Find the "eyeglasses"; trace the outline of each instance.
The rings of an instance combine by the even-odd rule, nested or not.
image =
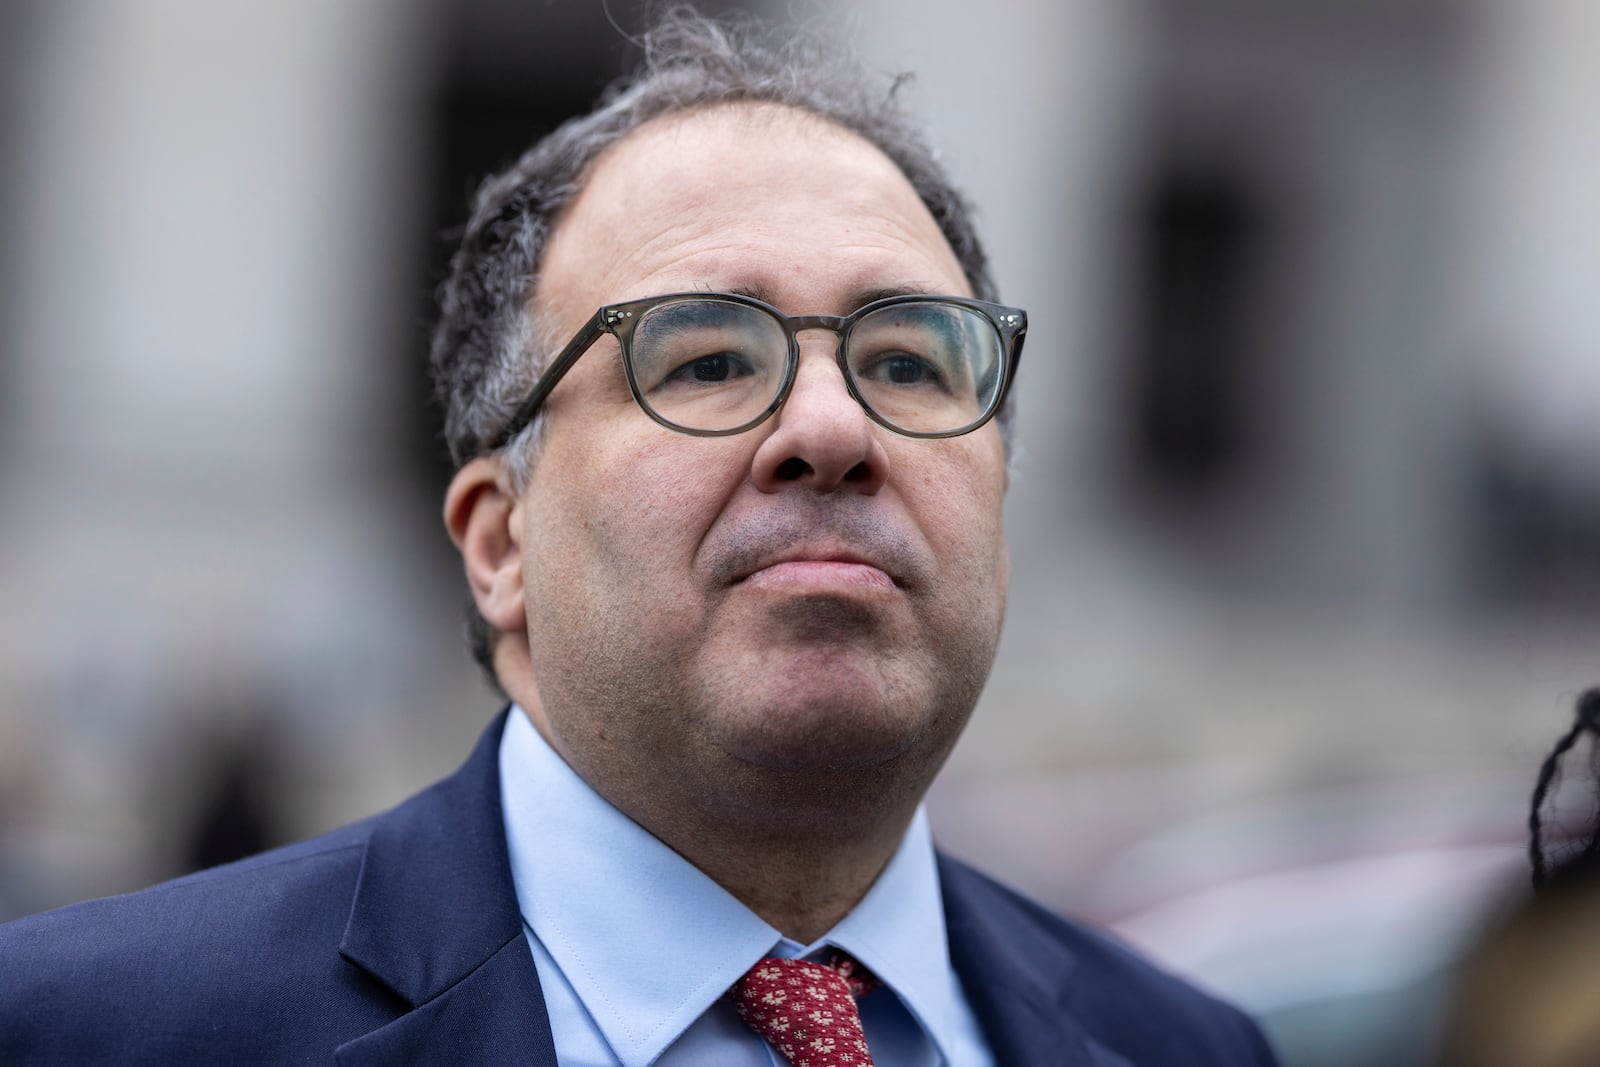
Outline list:
[[[839,336],[835,356],[848,390],[873,420],[896,433],[915,438],[947,438],[974,431],[996,414],[1015,375],[1026,330],[1025,311],[969,298],[927,295],[894,296],[870,302],[849,315],[789,316],[763,301],[740,295],[714,292],[670,294],[602,307],[558,354],[503,431],[492,440],[490,451],[502,447],[533,420],[543,402],[580,357],[605,333],[618,338],[629,389],[645,414],[669,429],[698,436],[733,436],[759,425],[783,405],[795,381],[799,359],[798,333],[825,329]]]

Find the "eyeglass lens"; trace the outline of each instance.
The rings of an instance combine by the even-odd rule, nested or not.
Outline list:
[[[757,307],[714,298],[676,300],[650,309],[638,321],[631,342],[632,371],[641,396],[660,418],[689,429],[715,431],[734,429],[762,415],[784,386],[789,343],[782,323]],[[966,427],[989,412],[1001,384],[1002,341],[994,325],[982,313],[958,305],[929,301],[896,304],[872,312],[855,322],[846,339],[846,363],[857,392],[877,416],[893,426],[916,433],[942,433]]]

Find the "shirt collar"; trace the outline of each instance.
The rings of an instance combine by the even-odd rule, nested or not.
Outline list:
[[[694,866],[606,801],[568,766],[533,727],[519,706],[512,708],[500,752],[505,822],[515,889],[524,919],[561,969],[624,1067],[643,1067],[653,1061],[758,960],[768,955],[805,956],[833,945],[850,953],[875,973],[921,1023],[948,1063],[958,1013],[956,979],[950,966],[934,850],[925,814],[920,807],[899,848],[868,894],[827,936],[810,947],[790,942]]]

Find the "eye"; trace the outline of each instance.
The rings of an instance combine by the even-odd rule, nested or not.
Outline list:
[[[883,373],[889,382],[896,384],[913,384],[923,381],[925,377],[932,374],[932,370],[926,363],[908,356],[898,356],[885,361]]]
[[[935,365],[925,358],[904,352],[889,352],[881,354],[876,360],[858,370],[858,377],[869,381],[904,386],[926,385],[937,386],[943,384],[943,376]]]
[[[682,363],[663,379],[663,383],[699,383],[712,384],[723,383],[752,374],[753,370],[745,359],[735,352],[724,351],[706,354]]]

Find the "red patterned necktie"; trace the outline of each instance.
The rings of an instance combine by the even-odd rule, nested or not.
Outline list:
[[[799,959],[763,958],[727,992],[745,1023],[777,1050],[795,1067],[872,1067],[855,999],[877,988],[880,983],[851,958],[837,953],[828,965]]]

